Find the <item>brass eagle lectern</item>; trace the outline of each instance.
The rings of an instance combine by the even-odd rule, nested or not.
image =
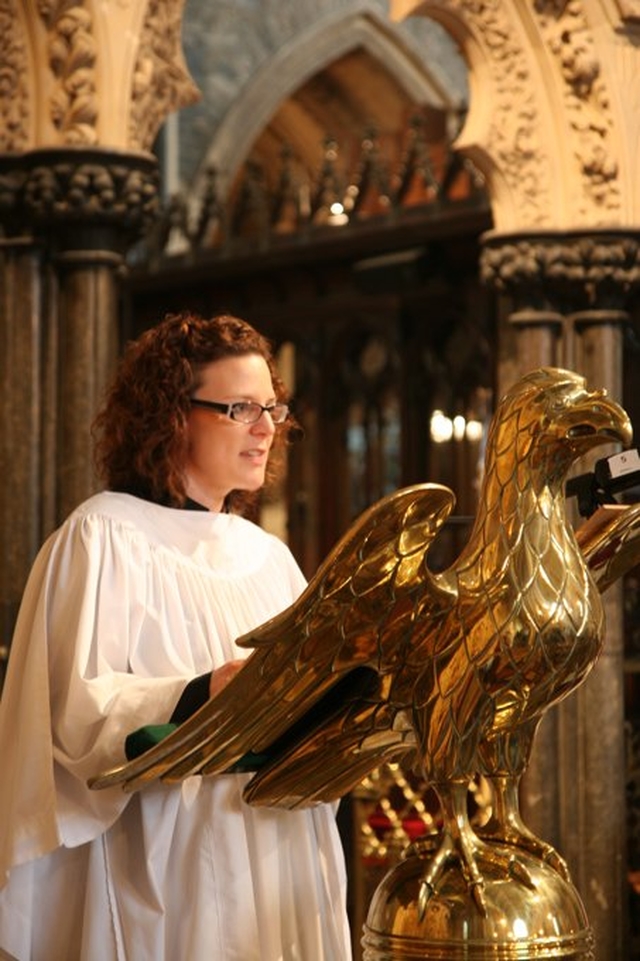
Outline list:
[[[480,504],[467,545],[449,569],[434,574],[428,566],[428,550],[455,505],[452,492],[436,484],[421,484],[397,491],[365,512],[335,547],[295,604],[239,641],[254,650],[239,673],[222,692],[162,742],[133,761],[98,776],[90,783],[95,789],[120,784],[130,792],[154,780],[177,781],[189,775],[221,773],[255,760],[257,769],[244,791],[248,803],[293,808],[340,798],[385,759],[414,766],[437,791],[442,808],[442,829],[414,844],[376,890],[363,934],[366,961],[594,959],[593,937],[584,909],[561,855],[522,823],[517,790],[542,714],[581,684],[599,656],[603,638],[602,590],[640,560],[639,507],[602,508],[577,537],[565,513],[565,480],[574,462],[600,444],[631,444],[632,432],[627,414],[601,390],[587,390],[583,378],[567,370],[543,368],[524,376],[500,401],[489,432]],[[492,819],[481,831],[473,830],[467,812],[467,784],[480,773],[493,787]]]

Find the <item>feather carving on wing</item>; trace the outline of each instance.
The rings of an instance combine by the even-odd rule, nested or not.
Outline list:
[[[457,857],[481,911],[483,907],[480,855],[499,860],[504,849],[492,841],[528,849],[566,870],[559,855],[527,830],[518,811],[517,784],[527,765],[535,732],[545,711],[581,684],[597,659],[602,644],[603,614],[600,593],[623,568],[601,563],[607,536],[625,544],[625,564],[634,555],[638,517],[628,525],[610,522],[597,549],[592,534],[578,541],[565,513],[564,483],[572,464],[601,443],[631,443],[631,426],[626,413],[601,390],[588,391],[583,378],[567,370],[543,367],[523,377],[500,401],[489,433],[483,482],[477,514],[466,547],[448,568],[435,574],[428,565],[429,550],[454,506],[454,494],[439,485],[421,483],[380,500],[354,523],[291,607],[238,641],[254,650],[231,683],[167,739],[137,759],[94,778],[93,788],[120,784],[133,791],[158,778],[172,783],[193,773],[214,774],[229,770],[249,756],[260,756],[261,764],[244,791],[249,803],[294,807],[340,798],[384,760],[405,758],[435,787],[442,803],[444,826],[424,882],[424,898],[431,896],[446,861]],[[479,772],[487,776],[495,789],[494,818],[480,838],[467,822],[466,791],[469,780]],[[505,875],[523,873],[516,854],[504,859]]]
[[[229,769],[247,754],[261,755],[268,750],[275,768],[281,763],[280,753],[299,738],[307,739],[310,710],[320,725],[326,723],[325,712],[357,701],[358,730],[348,735],[353,741],[386,731],[387,742],[381,756],[373,747],[360,776],[349,761],[343,776],[347,780],[327,792],[338,798],[378,763],[388,749],[400,748],[411,732],[401,721],[397,732],[387,725],[392,708],[385,705],[390,679],[407,658],[418,597],[423,596],[431,606],[442,608],[444,599],[424,561],[425,552],[455,504],[451,491],[438,485],[424,484],[400,490],[374,505],[359,518],[330,554],[294,605],[237,641],[238,645],[255,648],[239,673],[214,700],[209,702],[169,737],[137,759],[94,780],[91,787],[106,787],[119,782],[132,791],[159,777],[174,782],[194,773],[214,773]],[[251,716],[237,714],[238,704],[252,703]],[[325,789],[320,797],[299,798],[302,803],[325,799]]]

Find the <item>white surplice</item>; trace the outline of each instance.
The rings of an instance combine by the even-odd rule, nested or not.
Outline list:
[[[104,492],[83,503],[45,543],[31,571],[18,618],[0,710],[0,886],[0,928],[0,948],[22,961],[342,961],[351,957],[345,902],[345,868],[332,806],[325,805],[295,812],[247,806],[240,797],[248,775],[188,778],[179,785],[155,784],[131,796],[116,788],[91,792],[86,779],[124,760],[124,738],[139,726],[167,722],[188,680],[249,652],[234,646],[234,639],[286,608],[302,591],[305,580],[286,545],[237,515],[168,509],[122,493]]]

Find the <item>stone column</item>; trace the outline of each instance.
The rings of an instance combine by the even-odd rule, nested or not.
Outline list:
[[[42,150],[23,155],[18,164],[25,180],[19,197],[23,215],[45,247],[55,285],[56,316],[48,319],[54,325],[57,362],[54,387],[55,423],[48,423],[55,443],[55,465],[48,491],[53,483],[54,523],[59,523],[80,501],[94,491],[90,428],[119,349],[119,285],[126,251],[152,221],[158,204],[158,173],[155,158],[149,155],[85,148],[76,150]]]
[[[119,282],[125,254],[154,216],[159,192],[158,164],[150,149],[167,114],[198,99],[199,94],[186,68],[181,50],[181,23],[184,0],[132,0],[110,5],[98,0],[40,3],[35,0],[0,0],[0,55],[4,90],[0,104],[0,334],[5,349],[2,355],[3,390],[0,441],[4,472],[0,495],[3,540],[0,561],[3,624],[0,645],[6,649],[29,566],[42,539],[81,500],[94,490],[89,429],[119,347]]]
[[[0,440],[4,470],[0,501],[4,548],[0,555],[0,580],[2,595],[2,643],[5,659],[26,574],[45,535],[94,490],[90,427],[118,350],[119,273],[123,268],[123,254],[154,214],[158,193],[156,160],[150,156],[96,150],[36,151],[0,159],[0,174],[5,189],[0,198],[0,210],[6,235],[0,244],[0,327],[3,347],[0,363],[3,384]]]
[[[55,489],[56,518],[62,519],[96,488],[91,457],[90,428],[118,352],[118,330],[112,319],[117,316],[118,294],[116,273],[122,262],[118,255],[109,251],[72,251],[59,255],[56,264],[60,279],[60,320],[58,334],[58,349],[59,353]]]
[[[578,888],[584,895],[591,923],[598,935],[598,958],[624,958],[628,943],[628,884],[626,880],[627,843],[626,782],[624,739],[624,670],[623,587],[617,582],[604,595],[606,629],[603,650],[596,667],[574,698],[561,705],[559,739],[567,755],[563,768],[565,780],[561,806],[562,834]],[[630,321],[626,312],[612,307],[608,309],[582,310],[571,315],[577,368],[585,374],[589,383],[603,385],[615,399],[621,399],[623,362],[623,326]],[[597,456],[605,456],[607,451],[601,448]]]
[[[551,842],[566,857],[596,935],[598,958],[625,959],[628,895],[626,873],[623,652],[621,587],[615,584],[605,596],[606,634],[603,655],[584,685],[545,716],[539,729],[523,786],[522,807],[526,822],[541,837]],[[640,235],[632,231],[555,232],[509,235],[488,234],[484,239],[481,268],[484,280],[507,297],[514,309],[508,314],[509,325],[516,328],[515,364],[508,358],[510,380],[539,362],[571,367],[584,374],[591,386],[604,386],[615,399],[622,399],[622,330],[629,318],[625,308],[640,287]],[[580,522],[573,504],[568,505],[569,515]],[[606,452],[599,448],[595,456],[602,457]]]
[[[40,438],[41,399],[39,389],[42,359],[39,321],[42,297],[39,273],[41,250],[26,237],[0,241],[0,314],[5,320],[0,329],[0,422],[3,426],[0,436],[0,462],[2,466],[2,481],[0,485],[0,525],[4,547],[0,555],[0,598],[1,620],[0,650],[6,657],[22,587],[24,572],[30,564],[41,538],[40,513],[38,509],[40,479],[42,470]],[[4,659],[0,655],[0,687]]]

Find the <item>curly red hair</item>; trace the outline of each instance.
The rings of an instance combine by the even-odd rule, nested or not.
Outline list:
[[[221,315],[208,319],[186,312],[169,315],[159,324],[128,344],[104,403],[94,422],[96,470],[110,490],[126,492],[170,507],[182,507],[186,501],[185,474],[188,446],[187,426],[191,397],[198,386],[201,367],[225,357],[258,354],[268,363],[277,402],[289,402],[287,391],[277,372],[270,342],[244,320],[230,315]],[[267,483],[272,482],[282,461],[282,453],[289,431],[276,431],[267,474]],[[227,509],[246,514],[255,503],[257,495],[243,491],[232,491],[227,500]]]

